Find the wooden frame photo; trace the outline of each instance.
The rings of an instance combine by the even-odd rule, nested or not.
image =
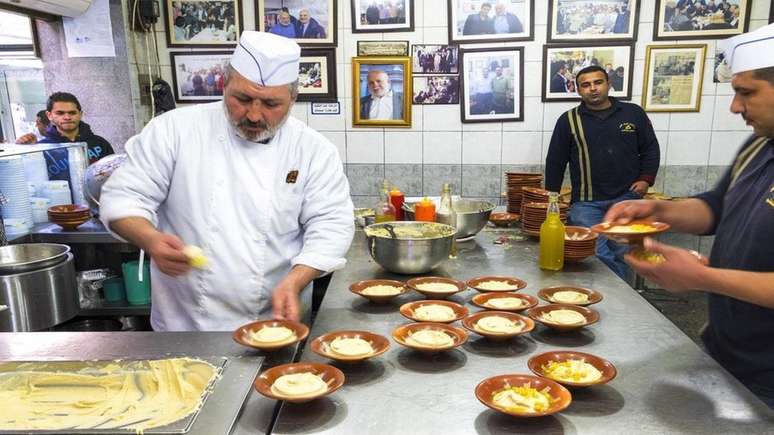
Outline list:
[[[630,100],[632,96],[632,83],[634,60],[634,43],[621,43],[600,45],[586,44],[558,44],[544,45],[543,50],[542,89],[542,102],[563,101],[581,101],[580,96],[577,92],[575,78],[576,74],[585,67],[596,65],[605,69],[608,74],[610,86],[609,96],[615,97],[622,100]]]
[[[700,2],[682,5],[682,10],[675,6],[679,3],[672,0],[656,0],[653,36],[653,41],[665,40],[722,39],[748,32],[751,8],[751,0],[725,0],[712,7]]]
[[[413,81],[413,104],[422,105],[454,105],[459,104],[459,92],[460,88],[459,83],[459,76],[455,75],[440,75],[436,76],[414,76]]]
[[[697,44],[695,45],[651,45],[647,47],[642,99],[642,106],[645,111],[654,112],[698,112],[700,108],[707,44]]]
[[[524,91],[524,47],[496,47],[495,48],[461,49],[461,122],[466,123],[512,121],[523,121]]]
[[[459,73],[459,47],[455,45],[414,44],[412,47],[412,70],[415,75],[446,75]]]
[[[640,0],[585,0],[580,7],[578,0],[548,0],[548,29],[547,42],[586,42],[599,40],[599,42],[634,41],[637,36],[639,18]]]
[[[489,0],[448,0],[447,10],[448,14],[448,21],[449,43],[463,44],[481,42],[499,42],[532,41],[534,37],[534,0],[514,0],[507,2],[501,2]]]
[[[395,32],[410,32],[414,31],[414,23],[415,9],[414,0],[350,0],[351,6],[351,11],[352,33],[372,33]]]
[[[166,0],[164,4],[165,30],[167,44],[169,48],[188,47],[235,47],[243,29],[242,0],[224,0],[220,1],[202,0]]]
[[[300,102],[332,102],[337,100],[337,88],[336,69],[335,48],[320,48],[318,49],[302,49],[299,67],[299,93],[297,99]]]
[[[222,100],[225,83],[225,70],[232,56],[233,51],[207,51],[205,52],[170,52],[170,58],[172,69],[172,76],[174,95],[177,103],[200,103]]]
[[[337,16],[338,0],[256,0],[255,9],[256,18],[255,20],[258,30],[294,39],[301,47],[335,47],[337,43]]]
[[[357,41],[357,56],[408,56],[410,43],[407,39],[403,41]]]
[[[411,57],[352,57],[352,71],[353,85],[352,89],[353,125],[358,126],[385,127],[410,127],[412,122],[411,107],[412,95]]]

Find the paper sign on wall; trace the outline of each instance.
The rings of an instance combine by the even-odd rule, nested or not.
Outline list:
[[[109,0],[95,0],[83,15],[73,18],[63,17],[63,24],[66,44],[69,57],[115,57],[115,48],[112,33],[110,14]]]

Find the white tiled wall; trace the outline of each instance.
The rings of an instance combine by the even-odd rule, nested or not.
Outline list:
[[[413,126],[409,129],[359,128],[352,127],[351,57],[356,55],[357,40],[408,40],[414,43],[447,44],[447,0],[415,0],[415,32],[356,34],[351,33],[350,0],[339,0],[337,64],[338,95],[342,110],[342,115],[311,115],[309,103],[297,103],[293,113],[336,143],[345,163],[506,164],[537,164],[544,158],[556,118],[576,103],[541,103],[542,47],[546,40],[547,0],[535,0],[535,41],[503,45],[525,46],[524,122],[461,124],[459,106],[413,106]],[[662,147],[662,165],[722,165],[728,163],[742,140],[751,131],[738,116],[728,111],[733,92],[728,84],[716,84],[711,80],[716,40],[657,42],[660,43],[707,43],[708,47],[700,111],[696,113],[649,113]],[[652,43],[654,8],[655,0],[641,0],[638,39],[636,43],[632,102],[640,104],[646,46]],[[163,26],[160,22],[156,27],[163,78],[171,83],[171,66]],[[752,0],[750,28],[755,29],[766,24],[770,8],[768,0]],[[243,1],[245,29],[254,29],[254,1]]]

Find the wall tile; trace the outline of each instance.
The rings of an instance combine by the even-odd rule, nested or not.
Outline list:
[[[425,127],[425,131],[462,131],[462,124],[460,118],[460,107],[453,105],[428,105],[423,107],[423,120]]]
[[[389,130],[385,132],[385,163],[417,163],[422,161],[422,133],[410,131],[395,131]]]
[[[446,32],[447,24],[447,0],[421,0],[423,9],[424,27],[436,27],[443,28]]]
[[[499,132],[470,132],[464,131],[462,136],[463,144],[462,162],[465,164],[500,164],[501,158],[501,148],[502,134]]]
[[[542,161],[541,156],[542,136],[542,132],[504,132],[502,144],[502,164],[540,164]]]
[[[666,160],[668,165],[706,165],[709,158],[710,137],[711,133],[708,131],[694,131],[692,132],[670,132],[669,137],[669,143]]]
[[[712,121],[714,110],[714,96],[705,96],[701,98],[700,111],[698,112],[672,113],[670,120],[670,127],[671,131],[708,131],[712,129]]]
[[[714,131],[712,135],[709,161],[709,165],[728,165],[732,162],[741,146],[746,140],[750,136],[750,132],[724,132]]]
[[[384,163],[384,134],[381,132],[364,132],[355,131],[351,132],[347,132],[347,163]]]
[[[452,194],[459,195],[462,180],[461,169],[462,165],[445,165],[425,164],[423,167],[423,187],[422,195],[427,196],[440,196],[442,189],[444,183],[451,183]]]
[[[730,106],[733,99],[733,95],[719,95],[715,96],[715,103],[712,129],[716,131],[743,131],[752,134],[752,128],[747,126],[746,123],[740,114],[735,114],[730,111]]]
[[[423,156],[425,164],[460,164],[462,161],[462,132],[426,132],[423,133]]]
[[[403,192],[406,197],[413,196],[418,196],[422,195],[422,181],[423,173],[421,164],[387,164],[385,167],[385,177],[391,184],[396,186]]]
[[[326,114],[311,114],[311,107],[312,103],[297,103],[306,105],[307,121],[310,127],[318,131],[339,131],[343,132],[345,130],[347,115],[344,104],[340,104],[340,113],[336,115]]]
[[[467,197],[498,197],[501,191],[501,167],[499,164],[487,165],[470,165],[466,164],[462,166],[462,196]]]
[[[706,190],[706,186],[707,166],[700,166],[676,165],[663,168],[664,180],[664,193],[671,196],[683,197],[697,194]]]
[[[377,196],[354,195],[350,195],[352,200],[355,208],[373,208],[376,204],[379,197]]]
[[[531,131],[536,132],[542,130],[543,126],[543,111],[544,107],[540,97],[525,97],[523,110],[524,114],[524,120],[517,122],[503,122],[502,127],[503,131]]]
[[[540,97],[542,94],[542,61],[529,61],[525,62],[524,71],[524,97]]]
[[[385,172],[384,165],[378,164],[346,164],[346,173],[350,183],[350,191],[352,195],[365,195],[378,196],[385,176]]]
[[[338,151],[340,157],[343,163],[346,163],[346,133],[342,131],[321,131],[320,133],[333,143],[336,147]]]
[[[729,169],[731,165],[711,165],[707,167],[707,177],[706,186],[707,190],[714,188]]]

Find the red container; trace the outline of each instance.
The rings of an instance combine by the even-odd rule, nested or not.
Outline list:
[[[390,201],[395,208],[396,212],[396,221],[404,221],[404,211],[402,208],[405,198],[404,194],[395,186],[389,193]]]

